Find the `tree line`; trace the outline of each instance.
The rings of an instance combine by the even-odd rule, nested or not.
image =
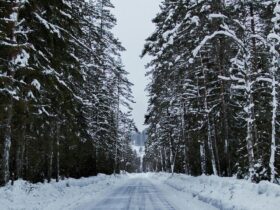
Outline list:
[[[178,172],[194,175],[211,174],[222,176],[235,176],[249,179],[255,182],[262,180],[277,182],[280,164],[279,149],[279,102],[280,56],[280,0],[269,1],[255,0],[164,0],[160,6],[160,11],[153,21],[156,27],[155,31],[146,41],[142,56],[149,55],[153,58],[147,65],[148,70],[147,74],[151,79],[148,88],[150,98],[146,122],[148,126],[148,139],[146,146],[145,166],[147,170]]]
[[[100,173],[117,173],[121,170],[133,171],[136,156],[129,147],[131,131],[136,128],[130,114],[133,100],[131,89],[132,84],[128,80],[120,56],[124,48],[111,31],[117,21],[111,13],[113,6],[109,0],[43,0],[0,0],[0,185],[5,185],[9,180],[21,178],[34,182],[69,177],[91,176]]]

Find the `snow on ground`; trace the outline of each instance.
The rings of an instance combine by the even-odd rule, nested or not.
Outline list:
[[[61,181],[57,183],[54,180],[50,183],[45,183],[31,184],[25,181],[20,180],[15,182],[14,186],[8,185],[5,187],[0,188],[0,209],[3,210],[60,210],[75,209],[75,206],[77,206],[87,202],[90,200],[98,199],[102,194],[112,187],[122,184],[127,179],[127,175],[109,176],[101,174],[95,177],[76,179],[72,179],[72,178]]]
[[[194,177],[181,174],[175,174],[171,176],[165,173],[161,173],[157,174],[152,174],[151,178],[157,181],[165,184],[175,189],[180,192],[184,192],[186,196],[192,195],[193,199],[197,199],[220,209],[225,210],[280,210],[280,185],[272,184],[266,181],[256,184],[251,183],[245,180],[238,180],[234,178],[230,178],[213,176],[206,176]]]
[[[208,204],[200,201],[189,196],[172,188],[171,187],[160,182],[156,182],[149,177],[142,174],[138,175],[132,174],[127,182],[120,186],[112,189],[102,199],[89,202],[77,207],[75,210],[216,210],[218,209]]]
[[[166,173],[144,173],[142,174],[134,174],[113,176],[99,175],[96,177],[77,179],[67,179],[58,183],[54,181],[48,184],[31,184],[22,180],[16,181],[14,186],[9,185],[5,187],[0,188],[0,210],[31,210],[35,209],[50,210],[59,210],[78,209],[85,204],[90,207],[103,200],[112,193],[122,198],[117,189],[134,189],[139,195],[133,193],[129,193],[125,196],[131,196],[136,201],[139,196],[142,197],[141,192],[145,193],[145,189],[150,189],[149,193],[143,196],[147,197],[155,198],[155,201],[164,200],[172,206],[176,209],[189,210],[210,210],[214,209],[233,210],[280,210],[280,186],[272,184],[268,182],[262,182],[259,184],[253,184],[245,180],[238,180],[234,178],[223,178],[215,176],[207,176],[193,177],[180,174],[171,175]],[[149,195],[154,192],[155,195]],[[127,209],[136,209],[132,207]]]
[[[146,173],[144,174],[135,174],[129,175],[132,179],[139,178],[145,178],[151,182],[158,190],[157,194],[162,194],[162,195],[168,202],[173,208],[168,208],[166,209],[179,210],[217,210],[219,209],[211,205],[196,198],[194,198],[192,194],[186,193],[168,185],[166,182],[169,178],[170,180],[171,175],[166,173]]]

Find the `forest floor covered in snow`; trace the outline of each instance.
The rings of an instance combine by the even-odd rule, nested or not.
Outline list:
[[[101,174],[95,177],[76,179],[71,179],[73,178],[63,180],[57,183],[53,179],[51,183],[44,183],[32,184],[28,182],[21,180],[16,181],[12,187],[10,184],[5,187],[0,188],[0,209],[4,210],[60,210],[75,209],[75,206],[80,205],[89,201],[90,200],[97,199],[102,196],[102,192],[106,191],[114,186],[121,184],[127,179],[126,175],[109,176]]]
[[[272,184],[266,181],[263,181],[258,184],[251,183],[246,180],[237,180],[236,178],[232,178],[212,176],[204,176],[194,177],[181,174],[175,174],[171,176],[165,173],[158,173],[151,176],[153,179],[165,184],[181,192],[185,193],[187,199],[196,199],[209,204],[221,210],[280,210],[280,185]]]
[[[151,185],[156,191],[157,197],[160,192],[165,200],[175,209],[193,210],[210,209],[237,210],[264,210],[262,209],[276,210],[280,210],[280,186],[272,184],[268,182],[262,182],[258,184],[254,184],[244,180],[238,180],[234,178],[224,178],[213,176],[206,176],[194,177],[178,174],[171,175],[166,173],[148,173],[144,174],[133,174],[113,176],[99,175],[95,177],[77,179],[66,179],[57,183],[54,181],[47,183],[31,184],[21,180],[15,182],[14,186],[8,185],[5,187],[0,188],[0,210],[13,209],[13,210],[26,209],[48,209],[52,210],[69,209],[78,209],[85,204],[94,207],[95,203],[105,198],[111,193],[124,186],[132,188],[134,180],[145,185]],[[128,209],[135,209],[132,204]],[[132,196],[144,196],[135,194]],[[139,191],[139,187],[137,187],[137,193]]]

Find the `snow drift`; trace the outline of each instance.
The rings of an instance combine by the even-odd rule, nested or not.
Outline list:
[[[233,178],[222,177],[214,176],[206,176],[194,177],[181,174],[175,174],[171,176],[165,173],[161,173],[157,174],[153,174],[151,177],[156,180],[176,189],[176,190],[185,192],[187,194],[192,194],[193,197],[197,199],[210,204],[214,206],[219,209],[226,210],[280,210],[280,186],[271,183],[267,181],[263,181],[258,184],[254,184],[246,180],[240,180]]]
[[[0,188],[0,210],[42,210],[75,209],[75,207],[83,203],[96,199],[101,196],[102,192],[110,188],[114,185],[122,182],[126,177],[125,175],[117,176],[109,176],[101,174],[95,177],[76,179],[72,179],[72,178],[61,181],[57,183],[53,179],[51,183],[44,183],[32,184],[28,182],[21,180],[16,181],[12,187],[10,184],[5,187]]]
[[[208,204],[218,209],[227,210],[280,210],[280,186],[263,181],[258,184],[254,184],[244,180],[238,180],[234,178],[226,178],[215,176],[206,176],[194,177],[181,174],[175,174],[172,176],[166,173],[144,173],[142,174],[136,174],[109,176],[101,174],[95,177],[76,179],[67,179],[56,183],[54,180],[50,183],[45,183],[31,184],[25,181],[19,180],[15,182],[14,186],[8,185],[5,187],[0,188],[0,209],[3,210],[40,210],[60,210],[77,209],[87,203],[93,203],[101,199],[118,187],[128,182],[135,178],[140,178],[147,179],[157,186],[166,196],[170,200],[174,202],[184,209],[186,203],[193,207],[189,210],[200,210],[203,203]],[[187,202],[178,202],[183,200]]]

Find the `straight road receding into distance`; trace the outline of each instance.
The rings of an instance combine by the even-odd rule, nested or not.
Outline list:
[[[192,196],[186,196],[186,194],[174,189],[169,186],[165,185],[147,177],[143,174],[133,178],[129,178],[127,182],[106,192],[102,198],[88,203],[83,205],[75,210],[189,210],[193,210],[197,209],[202,210],[217,210],[214,207],[206,203],[200,201],[194,198],[190,199]]]

